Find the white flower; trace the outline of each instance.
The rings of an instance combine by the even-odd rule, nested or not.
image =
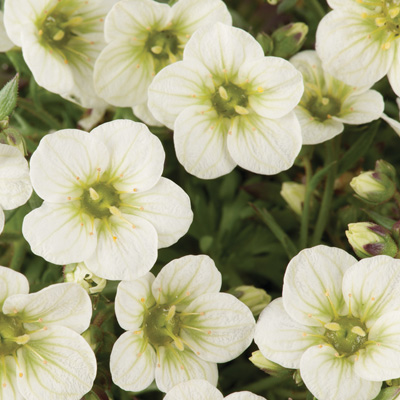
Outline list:
[[[248,307],[231,295],[219,292],[221,285],[221,275],[210,258],[204,255],[188,256],[172,261],[164,267],[156,278],[150,273],[137,280],[121,282],[118,286],[115,305],[117,319],[122,328],[127,330],[116,342],[111,352],[110,366],[113,382],[124,389],[131,391],[139,391],[148,387],[155,378],[158,388],[165,392],[177,384],[192,379],[205,379],[215,386],[218,379],[217,363],[230,361],[238,356],[249,346],[253,337],[254,319]]]
[[[75,263],[71,264],[65,266],[63,273],[65,282],[74,282],[78,284],[83,288],[90,294],[100,293],[105,287],[107,282],[105,279],[98,277],[88,270],[84,262],[79,263]]]
[[[12,210],[26,203],[32,194],[32,187],[29,176],[29,170],[27,161],[18,149],[10,145],[0,144],[0,234],[3,230],[5,221],[5,216],[3,210]]]
[[[376,91],[365,88],[356,88],[336,79],[325,72],[315,51],[308,50],[297,54],[290,60],[297,69],[302,72],[304,81],[305,91],[300,104],[294,109],[302,127],[303,144],[317,144],[328,140],[341,133],[344,129],[344,124],[350,124],[355,125],[367,123],[380,118],[384,109],[384,103],[382,95]]]
[[[265,357],[288,368],[300,369],[301,376],[308,389],[320,400],[338,399],[343,400],[372,400],[380,391],[382,381],[398,378],[400,373],[400,261],[387,256],[378,256],[358,261],[341,249],[318,246],[301,252],[288,264],[284,279],[283,297],[275,300],[263,310],[256,327],[255,341]]]
[[[0,267],[0,398],[6,400],[60,400],[78,400],[91,389],[96,375],[96,360],[93,352],[88,344],[80,335],[89,325],[92,312],[92,305],[88,294],[78,285],[71,283],[64,283],[52,285],[34,294],[29,294],[29,283],[23,275],[8,268]]]
[[[381,118],[386,121],[389,125],[396,133],[396,134],[400,136],[400,122],[391,118],[385,114],[382,114]],[[399,108],[400,108],[400,98],[397,98],[396,101]],[[399,118],[400,120],[400,116],[399,114]]]
[[[224,398],[220,391],[208,382],[200,379],[196,379],[181,383],[173,387],[166,395],[163,400],[224,400],[265,400],[265,398],[246,391],[247,392],[236,392]]]
[[[284,199],[289,206],[297,215],[301,216],[305,197],[306,189],[306,185],[294,182],[283,182],[281,189],[280,194]]]
[[[112,105],[124,107],[142,105],[141,108],[134,108],[135,114],[140,118],[144,117],[144,122],[154,125],[157,123],[146,108],[148,87],[157,73],[167,65],[181,59],[184,47],[190,37],[198,28],[217,21],[231,24],[231,17],[225,4],[220,0],[179,0],[172,7],[152,0],[122,0],[115,5],[107,16],[105,24],[105,36],[108,44],[101,53],[95,64],[95,87],[99,95]],[[148,113],[150,118],[146,119]]]
[[[262,48],[252,36],[240,29],[217,23],[211,27],[203,28],[197,31],[186,45],[182,61],[173,64],[163,69],[155,78],[149,88],[149,107],[154,116],[168,127],[174,130],[174,141],[177,158],[187,171],[196,176],[205,179],[215,178],[228,173],[237,165],[253,172],[265,174],[275,174],[290,167],[300,150],[302,142],[299,123],[292,111],[299,101],[303,92],[302,76],[288,61],[274,57],[265,57]]]
[[[10,40],[5,30],[3,18],[3,13],[4,12],[0,11],[0,52],[5,52],[11,49],[14,45]]]
[[[100,278],[117,280],[138,278],[148,272],[156,261],[157,248],[170,246],[186,233],[192,221],[193,216],[188,195],[172,181],[161,177],[165,155],[162,145],[158,138],[150,133],[146,125],[126,120],[117,120],[98,126],[89,133],[78,130],[67,129],[45,136],[31,158],[31,177],[33,186],[38,195],[45,200],[41,206],[27,215],[23,223],[23,234],[31,246],[33,252],[56,264],[66,264],[84,261],[88,269]]]
[[[334,76],[350,85],[359,87],[364,86],[370,87],[387,74],[391,85],[395,93],[400,97],[400,43],[399,39],[400,29],[400,0],[327,0],[333,11],[326,15],[319,24],[316,37],[316,49],[322,61],[324,69]]]
[[[105,45],[103,34],[104,18],[116,0],[6,0],[4,7],[4,21],[7,33],[13,42],[22,48],[24,58],[38,84],[48,90],[88,108],[104,106],[104,101],[98,98],[94,90],[93,77],[93,70],[95,60]]]

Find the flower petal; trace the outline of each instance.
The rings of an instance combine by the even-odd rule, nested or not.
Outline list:
[[[247,61],[256,60],[264,57],[264,52],[258,42],[248,33],[241,29],[232,27],[218,22],[213,25],[204,27],[197,30],[187,44],[184,51],[184,58],[185,62],[197,62],[204,66],[210,71],[212,75],[221,76],[225,73],[229,76],[236,76],[241,66]]]
[[[368,85],[370,86],[382,78],[388,71],[393,62],[394,54],[394,50],[392,45],[388,50],[381,49],[387,37],[385,32],[372,34],[376,27],[374,18],[363,18],[361,13],[351,12],[345,9],[337,9],[326,15],[319,23],[317,33],[317,40],[316,49],[322,61],[324,69],[332,75],[350,85],[359,86]]]
[[[110,368],[113,382],[124,390],[135,391],[141,391],[148,387],[154,379],[155,374],[156,354],[152,346],[148,344],[147,340],[140,335],[129,331],[120,336],[113,346],[110,358]]]
[[[329,322],[333,320],[335,316],[334,308],[339,315],[343,315],[343,312],[348,310],[341,290],[343,275],[357,260],[343,250],[320,245],[302,251],[289,262],[284,278],[283,293],[283,304],[288,314],[299,323],[309,326],[321,326],[320,320],[324,322]]]
[[[145,312],[153,306],[156,301],[151,292],[151,288],[155,278],[153,274],[149,273],[133,281],[122,281],[118,286],[115,301],[115,312],[119,325],[126,330],[138,330],[142,325]]]
[[[400,66],[399,68],[400,60],[400,47],[397,42],[396,44],[395,51],[394,60],[388,72],[388,78],[391,86],[393,90],[396,94],[398,96],[400,96]]]
[[[62,283],[49,286],[36,293],[30,294],[18,294],[10,297],[4,302],[3,309],[3,313],[8,314],[14,314],[17,309],[18,316],[25,324],[26,328],[30,330],[41,329],[43,325],[47,327],[54,326],[62,326],[67,327],[79,333],[85,331],[89,326],[92,313],[92,304],[88,294],[80,285],[73,283]]]
[[[12,356],[6,356],[1,359],[5,361],[3,365],[3,361],[0,370],[0,399],[20,400],[24,400],[24,399],[18,389],[17,380],[17,373],[16,375],[17,367],[16,362]]]
[[[400,122],[393,119],[389,117],[385,114],[383,113],[381,116],[382,119],[387,122],[390,126],[396,133],[396,134],[400,136]]]
[[[216,386],[218,379],[218,370],[216,364],[202,360],[191,351],[189,350],[180,351],[171,345],[169,346],[160,346],[159,351],[160,363],[157,365],[155,373],[156,384],[160,391],[165,392],[169,391],[173,387],[178,384],[193,379],[205,379],[215,386]]]
[[[111,280],[132,280],[144,275],[152,268],[157,258],[157,244],[158,240],[155,228],[147,221],[139,217],[126,214],[123,214],[122,218],[113,216],[108,219],[107,224],[99,221],[98,232],[98,241],[97,248],[90,257],[84,260],[89,270],[99,277]]]
[[[225,400],[267,400],[263,397],[259,396],[247,391],[243,391],[241,392],[237,392],[232,394],[225,397]]]
[[[5,216],[4,212],[1,208],[0,206],[0,235],[3,232],[5,223]]]
[[[232,295],[225,293],[207,293],[199,296],[184,309],[181,317],[182,325],[180,336],[202,359],[213,362],[227,362],[237,357],[249,346],[253,339],[255,323],[254,318],[249,308]]]
[[[380,391],[382,382],[373,382],[362,379],[355,371],[353,357],[347,357],[339,358],[335,356],[336,350],[329,346],[315,346],[308,349],[301,358],[300,370],[301,376],[305,384],[312,394],[320,400],[345,399],[370,400],[375,398]]]
[[[394,311],[385,314],[379,318],[371,328],[368,334],[368,341],[376,342],[368,345],[361,351],[358,358],[355,362],[355,370],[358,375],[367,380],[383,381],[400,377],[400,346],[398,338],[400,337],[400,311]]]
[[[138,118],[144,123],[149,126],[155,126],[160,127],[164,126],[163,124],[156,119],[155,118],[149,109],[147,103],[144,103],[137,105],[132,108],[133,112],[137,118]]]
[[[32,183],[35,190],[42,199],[52,202],[66,202],[72,198],[78,198],[82,193],[82,187],[80,182],[89,185],[97,181],[99,171],[105,171],[109,163],[109,156],[108,151],[104,144],[86,132],[80,130],[70,129],[66,129],[45,136],[41,141],[37,149],[33,154],[30,162]]]
[[[229,129],[229,120],[225,118],[218,118],[217,113],[208,106],[202,106],[192,106],[183,111],[178,117],[175,124],[174,139],[175,150],[179,161],[189,173],[203,179],[213,179],[229,173],[235,168],[236,163],[232,158],[228,151],[227,142],[227,136]]]
[[[6,32],[4,24],[3,12],[1,10],[0,13],[0,52],[6,52],[11,49],[14,45],[14,44],[9,38]]]
[[[301,127],[301,131],[303,139],[303,144],[308,145],[322,143],[329,140],[334,137],[341,133],[344,129],[344,125],[336,119],[327,119],[324,121],[320,121],[314,118],[307,109],[301,106],[297,106],[294,111],[300,123]]]
[[[148,90],[148,105],[149,109],[155,118],[171,129],[174,129],[174,124],[176,119],[181,112],[192,105],[206,105],[211,106],[211,100],[202,100],[216,91],[209,71],[201,63],[179,61],[162,69],[155,77]],[[168,103],[168,107],[164,106]]]
[[[16,294],[25,294],[29,293],[29,283],[26,277],[22,274],[11,269],[6,267],[0,266],[0,307],[2,307],[5,300],[9,297]]]
[[[260,315],[256,325],[254,340],[261,352],[266,358],[279,364],[287,368],[298,369],[300,366],[300,360],[303,353],[311,346],[321,343],[323,340],[313,335],[320,335],[324,333],[324,328],[311,327],[300,324],[291,318],[284,309],[282,298],[278,298],[269,304]]]
[[[173,387],[166,395],[163,400],[210,400],[208,399],[217,400],[223,400],[223,396],[220,391],[207,381],[202,379],[192,379],[192,380],[185,382],[179,384]]]
[[[365,322],[368,328],[381,316],[388,312],[400,309],[400,261],[387,256],[378,256],[367,259],[363,259],[351,268],[347,270],[343,278],[343,295],[347,303],[351,303],[352,314]]]
[[[66,327],[59,326],[50,328],[32,334],[28,343],[17,350],[17,357],[22,375],[18,378],[18,388],[26,400],[57,400],[61,399],[74,400],[80,398],[92,388],[97,368],[95,356],[88,343],[76,332]]]
[[[45,201],[42,205],[25,216],[22,227],[23,235],[30,245],[33,253],[42,257],[46,260],[60,265],[83,261],[93,253],[96,247],[96,233],[92,225],[90,217],[83,213],[75,202],[56,204],[49,203]]]
[[[221,275],[215,265],[213,260],[207,255],[189,255],[172,261],[163,267],[152,285],[153,298],[157,298],[160,304],[176,304],[179,311],[187,306],[203,293],[218,293],[221,287],[222,281]]]
[[[157,184],[152,188],[144,192],[137,193],[139,194],[122,196],[121,199],[125,205],[121,207],[121,212],[129,214],[133,214],[145,219],[153,225],[157,232],[158,238],[158,248],[167,247],[178,241],[188,230],[193,220],[193,214],[191,209],[190,200],[188,196],[178,185],[166,178],[160,178]]]
[[[110,154],[110,163],[107,172],[112,180],[112,184],[117,190],[129,192],[129,193],[145,191],[153,187],[160,180],[164,165],[165,153],[160,140],[150,132],[146,125],[140,123],[127,120],[115,120],[96,127],[91,133],[106,145]]]
[[[229,153],[235,162],[244,169],[257,173],[268,175],[272,175],[288,169],[292,166],[296,157],[300,151],[302,142],[300,125],[294,113],[292,112],[281,118],[277,119],[270,119],[264,118],[255,114],[250,114],[244,117],[238,117],[234,118],[231,130],[227,140]]]
[[[264,57],[259,60],[246,62],[240,68],[238,76],[238,81],[243,83],[247,79],[251,88],[255,92],[248,96],[249,106],[259,115],[266,118],[276,119],[284,116],[290,112],[299,102],[302,96],[304,88],[302,75],[294,66],[284,59],[277,57]]]

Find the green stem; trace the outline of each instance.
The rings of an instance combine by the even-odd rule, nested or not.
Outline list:
[[[16,271],[20,271],[21,268],[27,251],[28,249],[28,245],[24,238],[14,242],[14,248],[13,255],[11,261],[9,265],[10,268]]]
[[[337,169],[337,163],[335,163],[332,168],[328,172],[323,196],[317,221],[311,243],[311,246],[314,246],[320,243],[322,236],[329,218],[330,209],[334,192],[334,185],[336,177]],[[326,166],[337,160],[338,151],[339,145],[339,140],[336,138],[325,144],[326,152]]]
[[[399,210],[400,208],[400,195],[399,191],[396,190],[396,191],[393,196],[393,200],[394,199],[396,204]]]
[[[306,190],[301,218],[300,235],[300,241],[299,245],[300,249],[304,249],[306,247],[308,239],[309,212],[312,194],[312,190]],[[312,169],[310,159],[306,156],[303,161],[306,175],[306,188],[309,188],[312,174]]]
[[[310,8],[312,8],[317,15],[321,20],[326,14],[326,13],[324,9],[318,0],[308,0],[308,5],[309,3]]]
[[[293,379],[292,378],[287,376],[277,377],[268,377],[264,379],[262,379],[254,383],[248,385],[242,388],[241,390],[246,391],[248,391],[256,393],[262,393],[266,390],[270,389],[281,384],[289,379]]]
[[[19,232],[4,232],[1,234],[0,241],[3,242],[11,242],[18,241],[22,238],[22,234]]]
[[[28,112],[35,117],[43,122],[48,126],[54,129],[61,129],[62,127],[61,123],[50,114],[42,108],[39,112],[36,108],[32,102],[23,98],[19,97],[21,98],[18,98],[18,107]]]

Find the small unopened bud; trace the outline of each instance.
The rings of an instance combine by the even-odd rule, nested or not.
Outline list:
[[[65,266],[64,271],[64,282],[75,282],[81,286],[90,294],[100,293],[105,287],[107,282],[106,280],[95,275],[87,269],[86,264],[82,262],[77,264],[70,264]]]
[[[263,33],[259,33],[256,37],[256,39],[263,49],[266,56],[271,55],[273,54],[274,44],[274,43],[271,37],[265,33],[261,32]]]
[[[297,215],[301,215],[305,197],[306,185],[294,182],[284,182],[282,185],[281,191],[280,193],[289,206]]]
[[[272,5],[274,5],[279,4],[277,3],[281,0],[267,0],[268,3]]]
[[[0,123],[0,130],[2,130],[8,128],[9,124],[9,117],[8,116],[4,118],[6,119],[1,120]]]
[[[399,250],[397,245],[393,239],[389,230],[377,224],[369,222],[361,222],[359,223],[353,223],[348,225],[349,230],[345,232],[349,242],[357,256],[361,258],[365,258],[378,255],[387,255],[395,258]]]
[[[24,156],[27,154],[26,145],[25,141],[23,137],[19,131],[14,128],[6,128],[0,132],[0,143],[10,145],[17,148]]]
[[[376,205],[387,201],[391,199],[395,193],[396,189],[396,185],[393,177],[393,173],[387,165],[379,164],[378,166],[379,170],[365,172],[356,177],[351,180],[350,185],[359,197],[363,200],[371,204],[375,204]]]
[[[259,315],[264,308],[269,304],[271,300],[271,296],[267,294],[265,290],[251,286],[247,286],[243,285],[231,290],[230,293],[232,294],[249,307],[253,314],[255,316]]]
[[[296,370],[293,375],[293,378],[297,386],[301,386],[303,383],[302,376],[301,378],[300,370]]]
[[[272,33],[272,38],[274,45],[273,52],[271,55],[288,59],[289,58],[300,50],[306,38],[308,31],[308,26],[301,22],[296,22],[284,26],[278,29]]]
[[[383,160],[377,160],[375,164],[375,171],[388,176],[391,180],[395,181],[396,177],[396,172],[395,167],[391,164]]]
[[[249,359],[253,364],[264,372],[270,375],[275,376],[282,376],[289,375],[292,370],[285,368],[278,364],[269,360],[263,356],[260,350],[258,350],[253,352],[251,357]]]

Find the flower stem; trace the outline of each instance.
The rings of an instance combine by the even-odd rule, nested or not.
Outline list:
[[[277,386],[291,378],[292,377],[285,375],[287,376],[275,377],[268,377],[248,385],[242,388],[242,390],[257,393],[263,393],[265,390],[270,389],[276,386]]]
[[[311,190],[306,190],[304,201],[301,218],[300,235],[300,241],[299,245],[300,249],[305,249],[308,239],[308,234],[309,216],[310,206],[312,194]],[[306,188],[309,188],[310,182],[312,175],[312,168],[310,160],[307,156],[303,160],[306,177]]]
[[[317,16],[321,19],[326,15],[326,13],[324,9],[318,0],[308,0],[309,2],[310,8],[312,8]]]

